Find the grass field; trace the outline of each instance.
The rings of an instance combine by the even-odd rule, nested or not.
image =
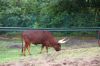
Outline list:
[[[47,54],[48,56],[48,58],[53,59],[56,61],[56,60],[60,60],[66,58],[77,58],[90,57],[94,57],[98,55],[99,57],[100,55],[100,46],[99,48],[97,44],[92,44],[88,43],[90,44],[82,44],[78,45],[80,44],[76,45],[78,44],[73,45],[69,45],[69,44],[62,45],[62,50],[59,52],[55,52],[55,50],[51,48],[49,49],[49,53]],[[4,63],[5,62],[19,60],[20,59],[29,57],[28,53],[26,57],[25,57],[21,55],[21,41],[17,40],[0,40],[0,63]],[[46,57],[46,56],[45,48],[42,54],[39,54],[39,53],[41,49],[40,47],[42,47],[40,45],[34,46],[35,45],[31,45],[31,55],[32,53],[31,57],[35,59],[43,58]],[[85,47],[87,48],[84,48]]]
[[[15,45],[13,44],[18,42],[12,41],[7,41],[1,40],[0,43],[0,62],[5,62],[11,60],[16,59],[20,57],[18,54],[19,53],[18,48],[10,48],[10,46]]]
[[[6,62],[19,59],[22,58],[23,58],[23,57],[21,53],[21,43],[22,45],[21,41],[17,40],[18,41],[14,40],[1,40],[0,43],[0,62],[3,63],[1,62]],[[31,52],[32,56],[36,58],[37,57],[41,57],[41,53],[40,55],[39,53],[41,49],[41,45],[38,45],[34,46],[36,45],[31,45]],[[54,51],[51,47],[49,50],[51,53],[52,49]],[[43,53],[45,53],[46,50],[44,49]],[[27,50],[26,52],[27,57],[28,55]]]

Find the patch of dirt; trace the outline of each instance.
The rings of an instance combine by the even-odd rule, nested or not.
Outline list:
[[[46,60],[49,58],[43,59],[35,59],[30,56],[31,57],[20,59],[19,61],[15,61],[9,62],[2,64],[0,64],[0,66],[100,66],[100,56],[98,56],[90,58],[67,58],[60,60],[54,60],[50,61]]]
[[[70,39],[67,43],[63,44],[67,47],[76,48],[83,48],[96,47],[98,46],[98,43],[96,39],[88,40],[83,40],[79,39],[75,38],[77,39],[73,38],[75,39]]]
[[[0,36],[0,40],[9,40],[9,38],[4,36]]]
[[[21,49],[23,47],[20,45],[10,45],[12,46],[8,46],[8,48],[17,48]]]
[[[15,40],[20,38],[17,37],[13,37],[4,35],[0,35],[0,40]]]

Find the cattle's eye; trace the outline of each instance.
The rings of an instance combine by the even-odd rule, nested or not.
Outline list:
[[[58,46],[60,46],[61,48],[61,46],[58,42]]]

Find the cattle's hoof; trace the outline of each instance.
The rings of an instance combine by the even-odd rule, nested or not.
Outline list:
[[[25,56],[27,55],[22,55]]]
[[[39,54],[43,53],[41,52],[37,53]]]
[[[21,56],[23,56],[23,54],[18,54]]]
[[[19,54],[22,56],[26,56],[26,54],[24,53]]]
[[[33,54],[28,54],[31,55]]]

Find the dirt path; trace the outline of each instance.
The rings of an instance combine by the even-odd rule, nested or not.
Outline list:
[[[51,60],[47,61],[49,60],[39,59],[31,59],[33,58],[24,59],[17,61],[6,63],[0,65],[1,66],[100,66],[100,57],[95,57],[91,58],[76,58],[72,59],[66,58],[62,60],[58,61],[53,61],[55,60],[49,61]]]

